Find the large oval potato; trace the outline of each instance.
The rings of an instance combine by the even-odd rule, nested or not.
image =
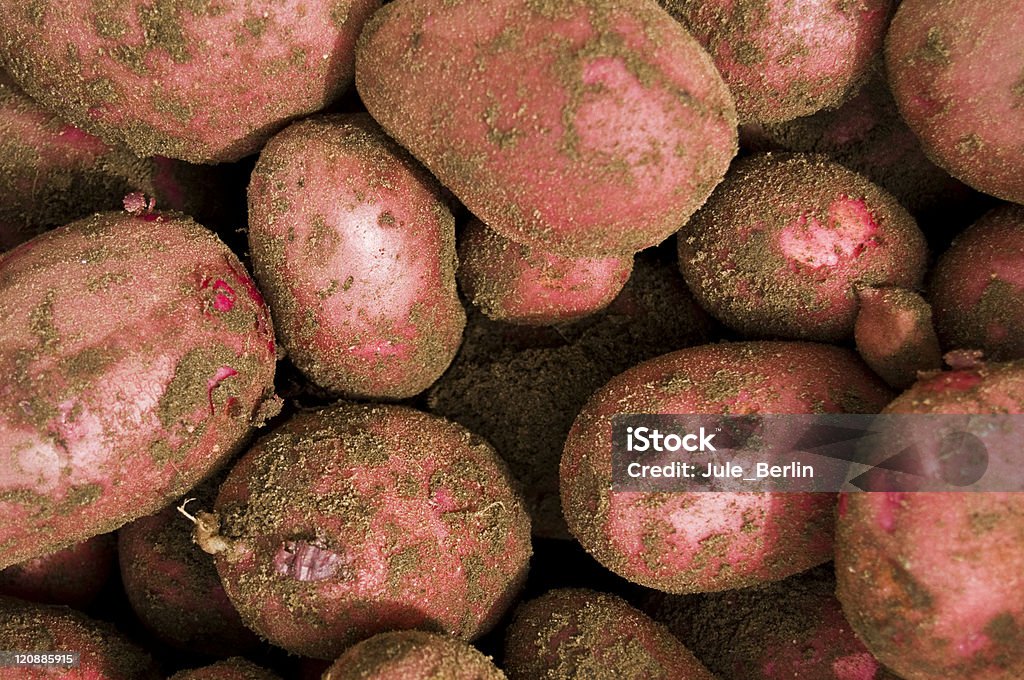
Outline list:
[[[455,224],[435,180],[381,131],[367,115],[317,117],[295,124],[273,138],[261,154],[249,187],[249,240],[255,272],[271,306],[283,344],[296,366],[318,385],[334,393],[371,398],[407,398],[425,389],[446,370],[460,344],[466,317],[456,291]]]
[[[3,0],[0,4],[0,57],[27,93],[69,121],[111,143],[124,143],[140,156],[160,155],[196,162],[234,161],[257,150],[268,137],[290,120],[319,110],[334,99],[352,80],[355,39],[368,15],[381,4],[379,0],[188,0],[132,0],[109,2],[90,0]]]
[[[736,150],[736,115],[731,96],[708,55],[684,29],[651,0],[578,0],[557,3],[514,0],[398,0],[385,6],[368,22],[357,47],[356,84],[365,105],[390,135],[415,155],[484,223],[506,238],[571,257],[626,255],[662,241],[686,221],[721,179]]]
[[[158,510],[192,486],[235,451],[272,403],[276,351],[270,317],[261,297],[240,262],[215,235],[186,218],[177,215],[102,213],[37,237],[0,257],[0,455],[0,567],[44,555]]]

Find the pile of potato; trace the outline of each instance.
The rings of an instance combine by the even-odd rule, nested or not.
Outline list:
[[[1000,680],[1024,678],[1024,493],[625,492],[612,489],[611,419],[620,414],[1024,414],[1024,0],[145,0],[0,0],[0,550],[0,651],[0,678],[357,679]],[[1024,464],[1024,443],[1012,440],[999,465]]]

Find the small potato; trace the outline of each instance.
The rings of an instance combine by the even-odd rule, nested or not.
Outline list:
[[[1020,37],[1024,32],[1024,0],[959,0],[939,3],[934,0],[903,0],[894,18],[886,38],[885,55],[891,86],[902,115],[934,161],[957,178],[979,191],[1017,203],[1024,203],[1024,53],[1020,48]]]
[[[854,289],[859,286],[895,286],[913,289],[921,285],[925,267],[926,243],[913,218],[889,194],[855,173],[820,155],[774,153],[752,155],[736,163],[723,183],[678,236],[679,266],[695,297],[712,315],[745,335],[836,342],[852,335],[858,306]]]
[[[942,356],[932,319],[932,309],[920,295],[912,291],[898,288],[860,288],[857,292],[859,307],[855,322],[854,335],[857,351],[872,370],[895,389],[905,389],[915,382],[919,372],[942,369]]]
[[[269,311],[241,263],[214,234],[181,215],[144,212],[133,215],[105,212],[36,237],[0,257],[0,453],[0,568],[43,555],[120,526],[167,505],[229,458],[278,405],[273,390],[276,350]]]
[[[468,641],[493,628],[523,583],[531,553],[529,520],[509,473],[489,444],[454,423],[406,407],[342,403],[319,411],[301,413],[257,442],[231,470],[218,495],[215,514],[200,513],[196,537],[203,547],[214,554],[222,584],[248,626],[276,645],[296,654],[333,660],[350,645],[384,631],[416,628],[446,632]]]
[[[955,239],[953,244],[939,259],[932,273],[929,295],[935,310],[936,327],[946,349],[982,350],[987,358],[1001,360],[1024,358],[1024,206],[1004,205],[989,212]]]
[[[577,417],[565,443],[560,469],[562,506],[570,530],[586,550],[602,564],[629,581],[667,592],[713,592],[781,579],[827,561],[832,553],[834,495],[825,493],[769,493],[699,492],[653,493],[612,491],[612,418],[617,414],[730,413],[874,413],[890,400],[891,392],[849,350],[823,345],[788,342],[750,342],[698,346],[651,359],[619,375],[594,394]]]
[[[181,671],[171,676],[168,680],[280,680],[279,676],[240,657],[233,657],[199,668]]]
[[[520,0],[397,0],[384,6],[367,24],[357,47],[356,84],[367,109],[389,134],[410,151],[484,223],[507,239],[568,257],[623,257],[662,241],[684,223],[720,181],[736,151],[736,119],[732,98],[709,57],[684,28],[650,0],[581,0],[574,2],[524,2]]]
[[[106,680],[155,680],[161,676],[149,655],[108,624],[93,620],[67,607],[35,604],[12,598],[0,597],[0,648],[6,653],[17,651],[29,653],[56,654],[75,652],[79,654],[79,664],[75,668],[36,666],[14,668],[5,666],[2,671],[2,677],[20,680],[41,680],[55,677],[88,680],[99,678]]]
[[[714,680],[714,676],[665,628],[617,596],[583,589],[557,589],[518,607],[506,634],[505,661],[510,680],[533,680],[539,678],[585,678],[589,680]]]
[[[487,657],[465,642],[451,637],[427,632],[410,630],[381,633],[351,647],[343,653],[323,676],[324,680],[505,680],[505,676]]]
[[[294,118],[323,109],[352,81],[355,41],[367,17],[380,5],[380,0],[249,0],[245,2],[215,2],[211,0],[135,0],[98,2],[94,0],[1,0],[0,5],[0,55],[13,76],[29,95],[68,121],[112,144],[124,144],[141,157],[159,155],[200,163],[235,161],[256,151],[274,133]]]
[[[893,0],[859,0],[855,2],[837,2],[829,0],[660,0],[660,4],[687,27],[711,55],[734,96],[740,121],[768,123],[786,121],[840,105],[859,88],[872,60],[880,50],[893,4]]]
[[[575,320],[592,314],[606,307],[622,289],[631,274],[633,257],[595,258],[568,258],[510,241],[490,230],[478,220],[472,220],[461,235],[458,249],[460,268],[458,277],[464,294],[489,317],[501,321],[532,325],[548,325]]]
[[[397,399],[413,396],[432,384],[448,366],[459,347],[466,315],[457,295],[454,219],[444,203],[437,183],[406,153],[385,136],[367,115],[320,116],[295,124],[273,138],[261,153],[249,187],[249,241],[255,273],[272,309],[282,343],[294,364],[319,386],[335,394],[368,398]]]

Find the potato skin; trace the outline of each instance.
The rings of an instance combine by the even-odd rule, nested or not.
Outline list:
[[[859,305],[854,328],[854,335],[857,351],[871,369],[895,389],[905,389],[915,382],[919,372],[942,369],[942,355],[933,322],[932,308],[917,292],[899,288],[865,288],[857,289]]]
[[[66,670],[38,667],[5,670],[5,677],[16,677],[20,680],[38,680],[57,677],[69,680],[92,680],[97,677],[106,680],[155,680],[161,677],[148,654],[125,638],[108,624],[93,620],[67,607],[35,604],[12,598],[0,597],[0,649],[11,650],[56,653],[74,651],[80,653],[80,666]]]
[[[443,631],[468,640],[484,633],[496,623],[522,584],[531,553],[529,520],[507,470],[490,446],[460,426],[405,406],[340,404],[320,411],[301,413],[258,442],[237,463],[222,486],[216,504],[221,534],[232,546],[217,556],[217,567],[226,591],[249,627],[285,650],[316,658],[335,659],[347,646],[385,630],[420,628]]]
[[[445,205],[438,184],[405,152],[385,136],[368,115],[321,116],[296,123],[274,137],[262,151],[249,187],[249,241],[255,273],[272,309],[282,343],[295,365],[319,386],[335,394],[380,399],[407,398],[425,389],[445,371],[459,347],[466,316],[456,292],[455,220]]]
[[[624,256],[658,243],[680,227],[719,182],[736,151],[735,110],[729,93],[708,56],[681,26],[650,0],[574,0],[560,3],[513,0],[397,0],[383,7],[367,24],[357,47],[356,85],[369,111],[391,136],[416,156],[483,222],[507,239],[570,257]],[[459,97],[451,96],[447,83],[459,82]]]
[[[587,678],[591,680],[715,680],[686,647],[665,628],[617,596],[583,589],[556,589],[519,606],[507,631],[505,651],[505,662],[510,680],[532,680],[538,678]]]
[[[112,574],[116,558],[116,542],[113,534],[101,534],[54,553],[35,558],[12,566],[0,571],[0,594],[36,602],[51,604],[60,604],[81,610],[93,603]]]
[[[272,406],[276,356],[271,321],[265,304],[239,261],[213,234],[181,215],[102,213],[39,236],[0,257],[0,372],[7,377],[0,390],[0,513],[6,520],[0,527],[0,567],[47,554],[162,508],[228,458]]]
[[[1024,206],[1004,205],[989,212],[955,239],[952,245],[939,259],[931,275],[929,295],[935,310],[936,326],[946,349],[982,349],[987,359],[1006,360],[1024,358],[1024,256]]]
[[[628,280],[633,266],[633,257],[593,258],[568,258],[510,241],[491,230],[478,220],[471,220],[460,236],[458,248],[460,266],[458,276],[463,293],[491,319],[529,325],[548,325],[577,320],[599,311],[612,302]]]
[[[169,678],[169,680],[280,680],[279,676],[241,657],[232,657],[204,667],[180,671]]]
[[[906,680],[1011,680],[1024,675],[1024,499],[1019,493],[969,492],[925,493],[880,492],[848,494],[841,499],[837,529],[836,552],[837,593],[847,618],[875,656]],[[999,364],[983,364],[939,373],[919,381],[886,408],[886,413],[961,414],[1024,413],[1024,361]],[[1014,474],[1019,474],[1019,439],[1009,442],[1008,461]]]
[[[256,0],[223,2],[162,0],[96,3],[92,0],[0,1],[0,58],[28,94],[72,123],[111,143],[123,143],[140,156],[160,155],[201,163],[232,161],[253,153],[276,131],[292,119],[324,108],[352,81],[355,39],[368,15],[381,4],[378,0]]]
[[[892,0],[860,0],[856,2],[769,0],[659,0],[660,4],[686,26],[711,55],[734,96],[740,122],[769,123],[782,122],[838,106],[858,89],[872,61],[881,48],[893,4]]]
[[[976,0],[937,2],[930,0],[904,0],[895,15],[886,38],[885,55],[891,86],[903,117],[934,161],[954,176],[983,193],[1024,204],[1024,126],[1024,57],[1019,48],[1019,37],[1024,31],[1024,0],[1015,0],[993,3]]]
[[[788,342],[750,342],[698,346],[651,359],[619,375],[594,394],[577,417],[566,441],[560,469],[562,505],[569,528],[586,550],[607,568],[638,584],[668,592],[711,592],[782,579],[828,560],[832,552],[834,494],[788,493],[679,492],[673,493],[612,492],[611,424],[613,415],[625,413],[751,413],[878,412],[892,394],[849,350],[823,345]]]
[[[710,199],[678,235],[679,267],[696,298],[712,315],[747,336],[836,342],[853,334],[857,306],[855,285],[917,288],[922,282],[927,254],[924,238],[912,217],[890,195],[857,174],[818,154],[756,154],[738,161]]]
[[[322,680],[388,680],[400,678],[404,680],[505,680],[505,675],[487,657],[465,642],[452,637],[422,631],[408,630],[381,633],[351,647],[343,653],[324,675]]]

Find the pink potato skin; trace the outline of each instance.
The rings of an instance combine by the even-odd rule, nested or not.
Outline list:
[[[438,185],[410,156],[390,141],[367,115],[316,117],[295,124],[273,138],[261,154],[249,187],[249,240],[255,272],[273,312],[283,345],[296,366],[318,385],[334,393],[367,398],[396,399],[412,396],[428,387],[446,370],[461,342],[466,315],[457,294],[455,278],[456,260],[454,219],[444,203]]]
[[[563,510],[571,532],[598,561],[622,577],[651,588],[676,593],[721,591],[781,579],[829,560],[832,550],[834,494],[780,493],[683,492],[673,494],[611,491],[611,418],[624,413],[681,413],[712,414],[849,412],[874,414],[888,402],[892,394],[850,351],[825,345],[787,342],[756,342],[707,345],[684,349],[645,362],[617,376],[595,393],[576,419],[566,441],[560,469]]]
[[[1024,123],[1024,55],[1019,48],[1020,35],[1024,32],[1024,0],[1013,0],[991,3],[980,0],[962,0],[958,2],[935,2],[931,0],[905,0],[899,7],[886,38],[885,53],[891,88],[904,118],[934,161],[954,176],[981,192],[1018,203],[1024,203]]]
[[[26,4],[20,0],[5,0],[0,3],[0,53],[6,66],[30,96],[72,123],[110,143],[123,143],[140,156],[161,155],[199,163],[233,161],[252,153],[288,121],[324,108],[352,81],[355,40],[365,20],[380,4],[379,0],[255,0],[248,2],[175,1],[99,3],[88,0],[42,0]]]
[[[510,241],[489,229],[480,220],[472,220],[460,235],[459,248],[459,280],[464,294],[489,317],[496,320],[528,325],[548,325],[580,319],[607,307],[621,290],[629,278],[633,264],[633,257],[585,258],[568,258]]]
[[[120,209],[123,196],[131,192],[141,192],[156,199],[158,207],[187,213],[201,219],[209,216],[218,185],[211,169],[160,157],[141,159],[126,149],[114,147],[51,114],[22,92],[6,73],[0,72],[0,251],[10,249],[44,231],[102,210]]]
[[[1024,358],[1024,235],[1024,206],[1005,205],[989,212],[961,234],[939,259],[931,275],[930,298],[935,310],[936,325],[945,348],[982,350],[988,359],[1003,360]]]
[[[906,680],[1012,680],[1024,676],[1024,497],[1019,493],[974,492],[940,493],[875,492],[844,495],[840,502],[836,548],[837,595],[853,628],[879,659]],[[885,413],[966,414],[1024,414],[1024,362],[984,364],[938,373],[917,382],[887,407]],[[1020,446],[1018,434],[1005,446],[1005,460],[989,461],[1009,466],[998,474],[1020,474]]]
[[[221,536],[231,547],[217,555],[217,568],[226,591],[248,626],[276,645],[298,655],[333,660],[348,646],[382,631],[413,628],[430,629],[471,640],[490,629],[513,600],[524,579],[531,551],[529,519],[504,465],[490,446],[455,423],[404,406],[340,404],[324,410],[299,414],[260,441],[239,460],[221,488],[216,504]]]
[[[536,678],[584,678],[595,680],[715,680],[712,675],[664,625],[653,620],[618,596],[582,589],[556,589],[519,606],[507,631],[504,661],[510,680],[532,680]]]
[[[93,603],[113,572],[116,556],[116,543],[113,534],[102,534],[51,554],[35,558],[9,567],[0,572],[0,594],[36,602],[51,604],[62,604],[77,609],[84,609]]]
[[[914,289],[922,283],[927,253],[924,238],[912,217],[891,196],[867,180],[822,156],[806,154],[755,154],[736,163],[710,200],[678,235],[679,262],[682,273],[698,301],[715,317],[747,336],[836,342],[852,335],[857,311],[856,286],[893,286]]]
[[[940,346],[932,320],[932,309],[918,293],[900,288],[860,288],[857,292],[859,304],[854,330],[854,335],[857,351],[869,366],[894,389],[905,389],[915,382],[919,372],[937,370],[943,366]]]
[[[506,676],[495,666],[491,660],[466,642],[455,638],[422,631],[409,630],[382,633],[350,647],[323,675],[324,680],[506,680]]]
[[[162,677],[148,654],[106,623],[95,621],[67,607],[29,603],[15,598],[0,597],[0,650],[48,653],[79,652],[79,666],[73,668],[36,666],[4,669],[1,676],[15,680],[153,680]]]
[[[708,56],[679,24],[650,0],[580,0],[562,3],[533,3],[516,0],[398,0],[387,5],[369,21],[357,47],[356,85],[369,111],[394,138],[417,157],[486,225],[510,240],[571,257],[624,256],[662,241],[686,221],[721,179],[736,150],[736,118],[731,96]],[[452,96],[448,83],[459,83],[459,96]]]
[[[0,257],[0,373],[7,377],[0,387],[0,500],[0,567],[45,555],[162,508],[228,458],[272,407],[275,348],[269,312],[240,262],[212,233],[180,215],[102,213],[39,236]]]
[[[893,4],[892,0],[859,0],[855,2],[837,2],[830,0],[659,0],[660,4],[687,27],[711,56],[734,96],[740,121],[767,123],[781,122],[839,106],[860,87],[872,61],[881,48]]]
[[[212,557],[193,542],[191,525],[174,504],[156,514],[140,518],[122,527],[117,534],[118,558],[124,591],[138,620],[163,643],[180,650],[216,658],[231,654],[244,654],[256,650],[260,644],[257,636],[245,626],[223,589]],[[191,494],[213,498],[212,488],[209,493]]]

